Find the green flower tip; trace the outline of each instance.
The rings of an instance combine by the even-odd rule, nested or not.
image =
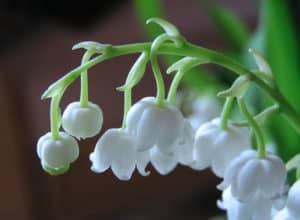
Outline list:
[[[52,176],[56,176],[61,175],[65,173],[69,170],[70,166],[69,164],[64,166],[60,168],[53,168],[49,167],[46,165],[42,163],[42,166],[43,170]]]

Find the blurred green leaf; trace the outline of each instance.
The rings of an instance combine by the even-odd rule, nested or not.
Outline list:
[[[235,49],[237,52],[241,52],[245,47],[249,40],[249,31],[247,27],[243,22],[241,18],[240,18],[229,9],[211,0],[210,1],[206,0],[200,0],[201,6],[204,6],[204,11],[211,19],[216,26],[218,31],[222,37],[227,41],[231,49]]]
[[[162,1],[160,0],[153,0],[149,1],[139,0],[133,0],[133,4],[138,20],[140,23],[140,25],[146,33],[148,38],[152,40],[157,36],[162,33],[163,33],[163,31],[160,27],[153,23],[148,25],[148,26],[145,25],[147,20],[150,18],[154,18],[155,17],[160,18],[164,18],[164,14],[163,10]]]
[[[262,21],[265,28],[265,43],[266,41],[265,50],[267,59],[273,71],[274,77],[280,90],[292,105],[300,112],[299,92],[300,76],[299,49],[295,27],[287,7],[287,1],[263,0],[262,3],[263,16]],[[300,141],[299,135],[295,131],[287,122],[280,117],[276,117],[272,122],[272,128],[274,137],[279,145],[278,150],[282,157],[286,160],[300,151],[299,145]]]

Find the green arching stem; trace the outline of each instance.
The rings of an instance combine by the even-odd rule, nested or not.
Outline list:
[[[221,127],[223,130],[227,130],[228,128],[228,118],[229,118],[233,103],[234,99],[234,97],[227,97],[225,102],[224,105],[221,115]]]
[[[59,132],[59,118],[58,114],[60,114],[59,109],[59,104],[62,97],[63,93],[60,94],[51,98],[50,111],[50,124],[52,137],[54,140],[58,140],[60,139]]]
[[[127,114],[131,107],[132,103],[132,98],[131,94],[132,90],[130,87],[130,89],[126,89],[124,92],[124,108],[123,117],[122,128],[126,128],[126,124]]]
[[[257,142],[258,152],[259,158],[265,158],[266,156],[266,149],[265,142],[262,130],[251,114],[248,110],[246,105],[243,99],[242,98],[238,98],[238,104],[241,111],[244,115],[248,121],[253,130],[256,137]]]
[[[157,103],[158,106],[162,106],[164,105],[165,93],[165,87],[163,79],[158,62],[156,55],[152,54],[150,59],[151,61],[152,71],[153,71],[156,83],[157,91],[157,96],[156,94],[157,101],[156,99]]]
[[[169,40],[173,40],[176,38],[169,36],[169,35],[165,33],[166,34],[161,34],[161,35],[155,38],[151,46],[150,51],[150,59],[153,73],[155,78],[157,90],[157,104],[158,106],[162,106],[164,105],[165,93],[165,87],[163,79],[158,62],[157,55],[157,51],[161,45],[165,42]]]
[[[177,91],[179,84],[183,77],[185,73],[185,72],[182,71],[178,71],[175,75],[172,81],[168,94],[167,100],[170,104],[174,104]]]
[[[271,88],[262,80],[249,70],[244,67],[240,64],[229,58],[220,53],[198,46],[192,44],[185,41],[181,47],[177,47],[172,43],[167,43],[160,46],[157,51],[157,55],[168,55],[187,56],[204,59],[209,63],[217,64],[225,68],[234,72],[239,75],[243,74],[247,74],[251,76],[251,80],[254,82],[268,94],[274,101],[278,103],[280,107],[280,111],[286,118],[294,127],[296,131],[300,134],[300,115],[288,102],[284,97],[278,90],[277,88]],[[86,70],[94,66],[99,63],[111,58],[115,57],[129,54],[140,53],[143,51],[148,51],[150,54],[151,42],[144,43],[139,43],[115,46],[114,46],[107,51],[107,53],[98,56],[90,60],[86,63],[76,68],[65,75],[62,79],[67,86],[74,81],[78,77],[82,71]],[[55,89],[55,86],[51,87]]]
[[[87,69],[86,69],[81,72],[81,84],[80,101],[80,106],[84,108],[84,107],[88,107],[88,82]],[[93,51],[89,50],[87,50],[82,59],[82,64],[84,64],[91,58],[94,53]]]

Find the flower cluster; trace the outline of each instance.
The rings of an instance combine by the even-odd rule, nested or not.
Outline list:
[[[50,86],[41,98],[51,98],[50,113],[51,132],[47,133],[38,140],[37,147],[37,154],[45,171],[52,175],[59,175],[66,172],[79,155],[79,149],[76,139],[79,140],[97,135],[101,131],[103,120],[102,111],[99,106],[88,101],[87,70],[97,63],[109,58],[135,52],[141,54],[132,67],[127,76],[125,84],[117,89],[124,93],[124,111],[122,127],[109,129],[103,133],[90,156],[91,170],[96,173],[102,173],[110,169],[117,178],[124,181],[131,179],[135,169],[143,176],[148,176],[150,173],[146,166],[151,163],[155,170],[162,175],[166,175],[175,169],[178,164],[189,167],[197,171],[210,168],[214,174],[224,180],[217,187],[222,193],[222,199],[217,202],[219,208],[226,210],[229,220],[299,220],[300,192],[300,180],[292,186],[285,201],[287,171],[297,168],[297,177],[300,179],[300,154],[285,165],[279,156],[274,153],[267,152],[263,130],[261,124],[269,117],[280,112],[292,121],[294,126],[300,131],[300,120],[294,120],[300,117],[279,92],[272,77],[272,72],[267,62],[255,50],[251,50],[259,70],[249,71],[219,53],[189,44],[180,34],[175,26],[161,19],[155,18],[148,21],[158,23],[166,32],[157,37],[151,44],[145,43],[122,46],[115,46],[93,42],[83,42],[75,45],[73,49],[86,48],[81,66],[75,69]],[[219,64],[235,72],[239,75],[230,88],[217,94],[226,99],[221,115],[217,117],[219,110],[211,100],[196,100],[190,109],[194,114],[184,117],[181,111],[174,105],[178,87],[185,73],[192,68],[202,64],[211,62]],[[245,102],[244,96],[248,89],[251,82],[255,82],[267,91],[274,99],[276,103],[255,116],[250,113]],[[143,77],[148,62],[151,63],[157,89],[157,97],[145,97],[131,106],[131,96],[132,88],[139,83]],[[166,97],[165,85],[158,63],[157,57],[161,46],[165,46],[162,50],[164,54],[174,55],[173,49],[177,51],[175,54],[184,56],[168,68],[166,74],[176,71]],[[62,115],[59,106],[60,101],[67,87],[80,75],[81,77],[81,90],[80,101],[69,104]],[[240,111],[246,120],[233,122],[230,118],[232,107],[236,100]],[[89,59],[95,54],[101,54],[90,63]],[[61,125],[65,132],[60,131]]]
[[[102,111],[98,105],[89,102],[87,107],[82,107],[79,102],[74,102],[69,104],[63,114],[62,119],[62,126],[66,132],[59,132],[57,136],[50,132],[41,137],[38,141],[37,146],[37,153],[43,167],[45,171],[52,175],[59,175],[65,173],[69,168],[70,164],[78,158],[79,154],[79,149],[77,141],[71,136],[75,136],[79,141],[82,138],[91,137],[97,135],[100,131],[102,124],[103,120]]]
[[[139,101],[130,108],[127,117],[127,128],[113,129],[106,131],[96,144],[96,147],[90,158],[93,164],[92,170],[99,173],[104,172],[110,167],[115,175],[122,180],[126,180],[130,179],[136,166],[141,175],[147,175],[150,173],[145,171],[145,168],[150,161],[153,166],[160,174],[165,175],[172,171],[178,164],[185,165],[197,170],[202,170],[211,166],[216,175],[223,177],[226,169],[233,158],[237,156],[243,151],[250,148],[250,139],[247,130],[240,129],[230,124],[226,130],[220,128],[220,119],[218,118],[203,124],[196,131],[178,109],[174,106],[165,101],[163,106],[158,106],[154,97],[146,97]]]
[[[260,159],[256,151],[252,150],[247,150],[234,159],[230,164],[225,173],[224,181],[218,187],[219,189],[224,190],[222,195],[223,201],[218,201],[218,206],[222,209],[227,210],[229,220],[253,220],[258,219],[267,220],[271,220],[272,216],[272,212],[278,208],[281,198],[285,191],[286,170],[284,164],[280,158],[270,153],[267,154],[266,158]]]

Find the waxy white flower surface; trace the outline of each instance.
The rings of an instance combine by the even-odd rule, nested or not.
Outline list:
[[[158,106],[154,97],[148,97],[141,100],[132,106],[128,113],[127,118],[127,129],[131,134],[135,136],[137,143],[137,151],[144,151],[156,146],[160,151],[164,153],[168,153],[173,152],[176,142],[178,138],[182,134],[184,126],[184,119],[181,112],[175,107],[165,102],[164,106]]]
[[[274,218],[274,220],[296,220],[300,219],[300,180],[298,180],[298,181],[294,183],[294,185],[290,188],[287,199],[286,205],[282,210],[278,212]]]
[[[180,164],[185,165],[190,165],[194,162],[193,153],[194,145],[194,141],[195,131],[188,120],[185,120],[184,125],[184,127],[182,135],[179,137],[175,147],[174,148],[174,155],[176,159]]]
[[[173,154],[166,154],[162,153],[156,146],[150,150],[150,154],[151,162],[153,166],[157,171],[159,173],[162,175],[166,175],[170,173],[170,172],[174,170],[178,162],[177,161]]]
[[[138,171],[142,176],[146,176],[150,175],[150,171],[146,171],[146,168],[148,164],[150,161],[150,151],[148,150],[146,151],[140,152],[136,152],[137,157],[136,160],[136,167]]]
[[[97,173],[101,173],[106,171],[110,166],[115,176],[121,180],[129,180],[133,173],[136,165],[136,161],[137,155],[135,147],[135,140],[133,136],[123,129],[109,129],[101,136],[96,145],[94,152],[90,154],[90,159],[92,163],[91,170]]]
[[[92,137],[98,134],[102,127],[103,120],[103,116],[101,108],[97,105],[93,103],[89,102],[87,107],[81,107],[80,102],[73,102],[68,105],[63,114],[62,119],[62,126],[67,133],[77,138],[78,139]]]
[[[279,196],[284,192],[285,188],[285,184],[287,173],[285,166],[282,160],[278,157],[272,154],[268,153],[265,158],[259,158],[257,152],[253,150],[247,150],[240,155],[232,161],[225,173],[224,180],[218,187],[223,190],[231,184],[231,192],[234,197],[240,201],[245,202],[249,201],[253,199],[259,195],[260,198],[271,199],[277,198]]]
[[[43,136],[38,140],[37,147],[37,153],[43,165],[44,165],[52,169],[59,169],[67,166],[78,158],[79,154],[79,149],[77,141],[74,138],[67,134],[63,132],[59,132],[59,139],[57,140],[53,139],[52,134],[49,132]]]
[[[194,149],[194,158],[195,162],[191,167],[195,169],[200,170],[207,168],[211,166],[212,169],[215,174],[220,177],[223,177],[225,172],[231,161],[241,153],[246,150],[251,148],[250,136],[249,132],[239,127],[235,127],[229,123],[227,129],[225,130],[220,127],[220,120],[221,119],[217,118],[213,120],[205,123],[201,126],[198,129],[195,136]]]
[[[275,201],[268,199],[262,198],[258,196],[249,201],[245,202],[238,201],[237,199],[232,196],[230,186],[224,190],[222,194],[222,201],[217,201],[217,205],[219,208],[227,211],[227,214],[228,220],[271,220],[272,214],[272,208],[273,204]]]

